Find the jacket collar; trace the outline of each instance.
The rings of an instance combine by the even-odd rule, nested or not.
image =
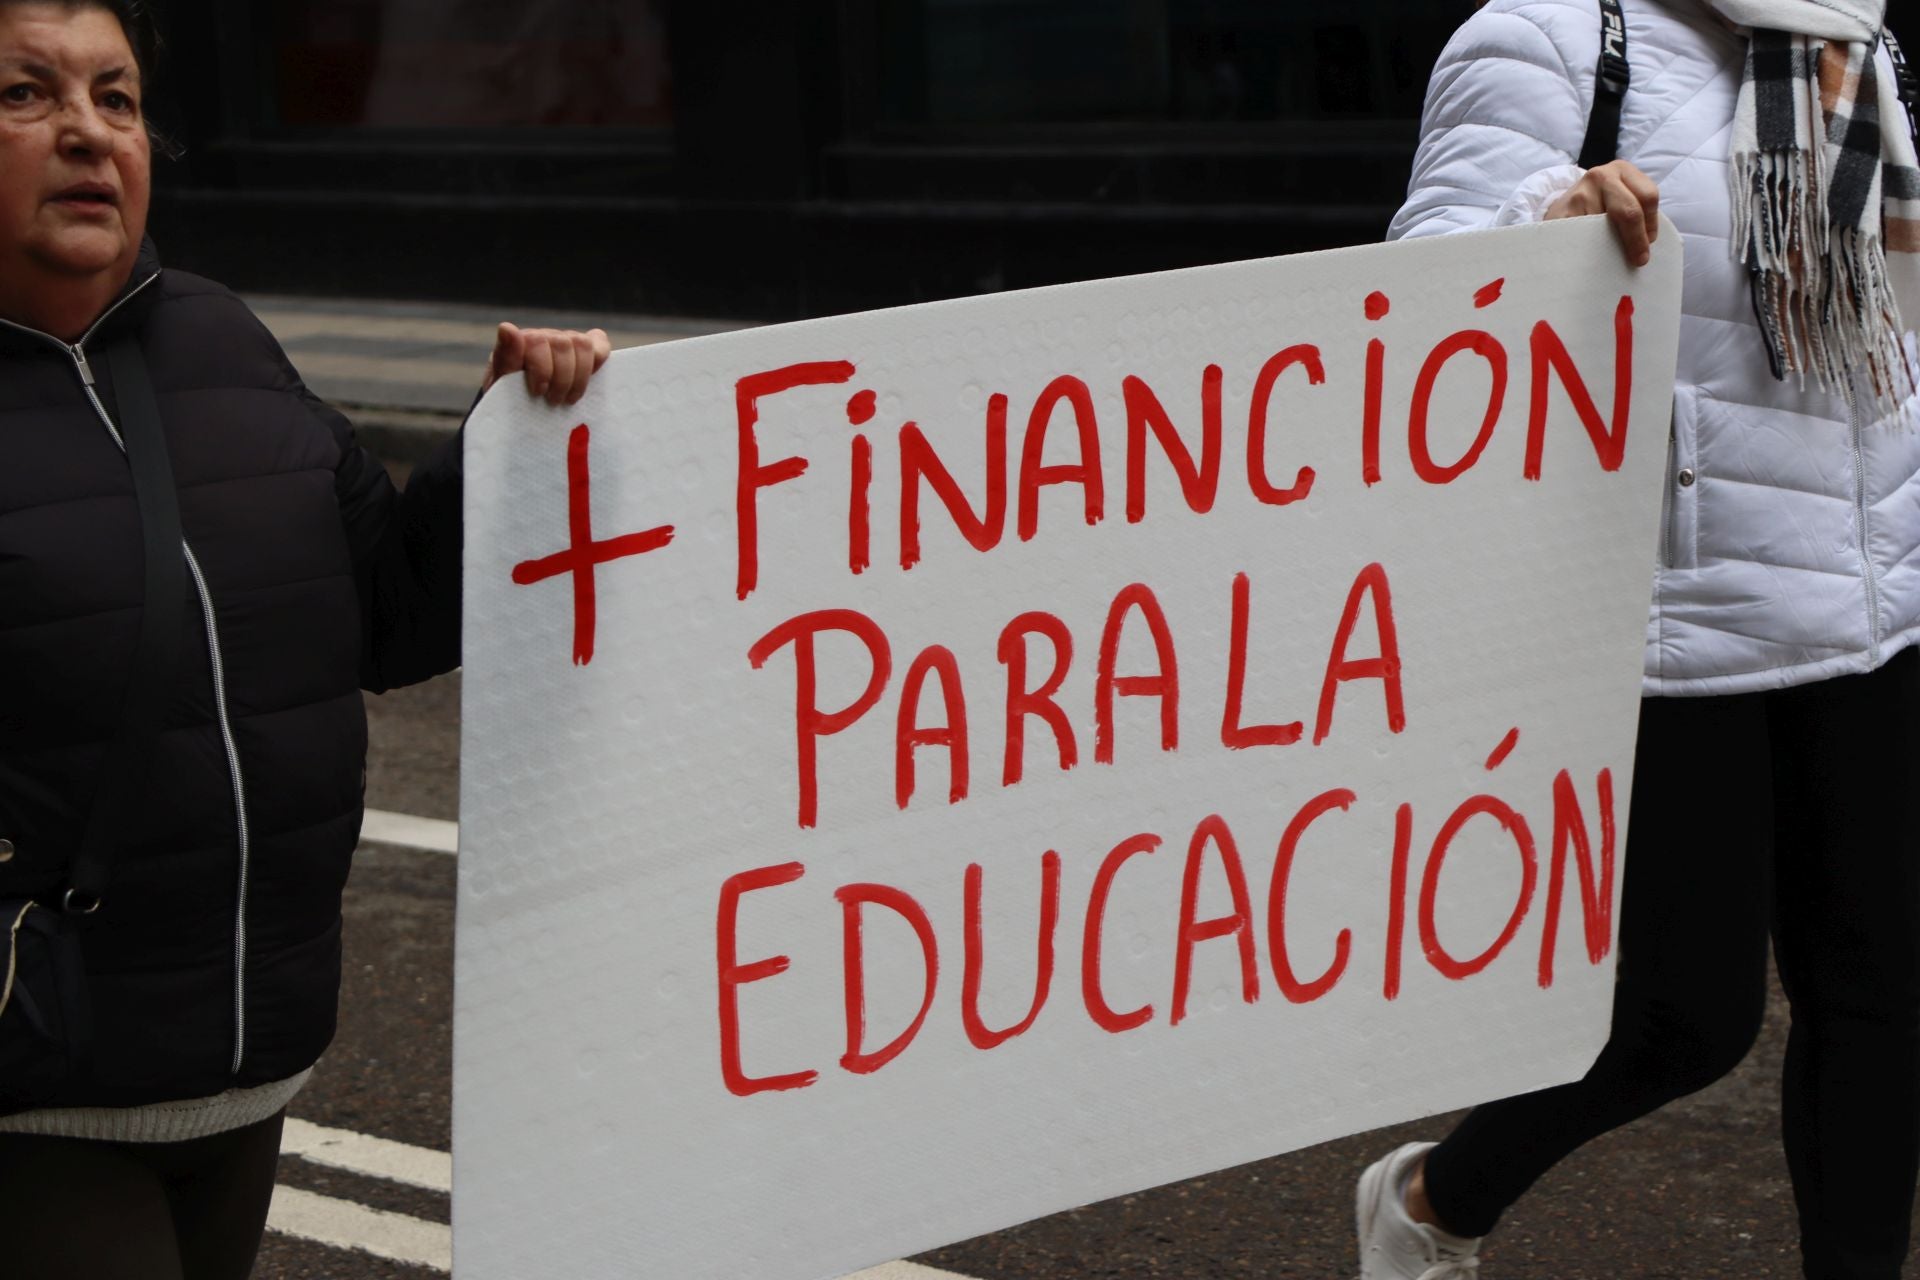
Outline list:
[[[162,271],[159,255],[151,237],[146,235],[142,241],[134,266],[126,282],[88,330],[84,340],[90,348],[101,339],[140,327],[157,301],[158,289],[155,279]],[[69,345],[54,336],[9,323],[0,323],[0,350],[44,349],[50,343],[65,347]]]

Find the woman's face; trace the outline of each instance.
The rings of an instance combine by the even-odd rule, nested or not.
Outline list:
[[[137,64],[119,21],[107,10],[30,3],[0,3],[0,273],[11,277],[8,291],[53,278],[118,288],[130,274],[145,229],[150,193],[150,157]]]

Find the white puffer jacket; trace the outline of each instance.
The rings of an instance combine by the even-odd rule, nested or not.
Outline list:
[[[1660,184],[1661,208],[1685,237],[1685,284],[1664,532],[1648,629],[1644,689],[1647,694],[1719,694],[1773,688],[1872,669],[1920,636],[1920,431],[1888,421],[1851,420],[1845,400],[1771,377],[1744,270],[1731,253],[1727,152],[1746,43],[1699,0],[1624,0],[1632,83],[1625,100],[1617,151]],[[1407,202],[1394,219],[1389,237],[1428,235],[1534,220],[1584,172],[1576,166],[1594,94],[1601,22],[1597,0],[1494,0],[1455,33],[1433,73]],[[1893,74],[1883,49],[1881,74]]]

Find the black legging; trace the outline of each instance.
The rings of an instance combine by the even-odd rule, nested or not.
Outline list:
[[[0,1134],[0,1274],[46,1280],[246,1280],[260,1243],[274,1183],[283,1117],[278,1115],[252,1126],[188,1142],[148,1144]]]
[[[1783,1084],[1783,1136],[1800,1219],[1805,1275],[1816,1280],[1900,1280],[1920,1162],[1920,654],[1909,649],[1871,675],[1843,677],[1778,691],[1719,697],[1646,699],[1641,706],[1611,1039],[1583,1081],[1478,1107],[1427,1159],[1426,1190],[1442,1222],[1461,1235],[1484,1235],[1537,1178],[1581,1144],[1717,1080],[1740,1062],[1757,1036],[1765,1001],[1768,933],[1793,1014]]]

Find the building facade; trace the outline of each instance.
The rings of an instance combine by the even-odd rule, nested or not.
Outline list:
[[[1429,67],[1469,1],[1344,0],[1339,6],[1268,0],[440,0],[199,0],[167,11],[171,53],[157,107],[184,154],[160,166],[154,228],[168,258],[256,291],[443,299],[777,319],[1377,240],[1403,190]]]

